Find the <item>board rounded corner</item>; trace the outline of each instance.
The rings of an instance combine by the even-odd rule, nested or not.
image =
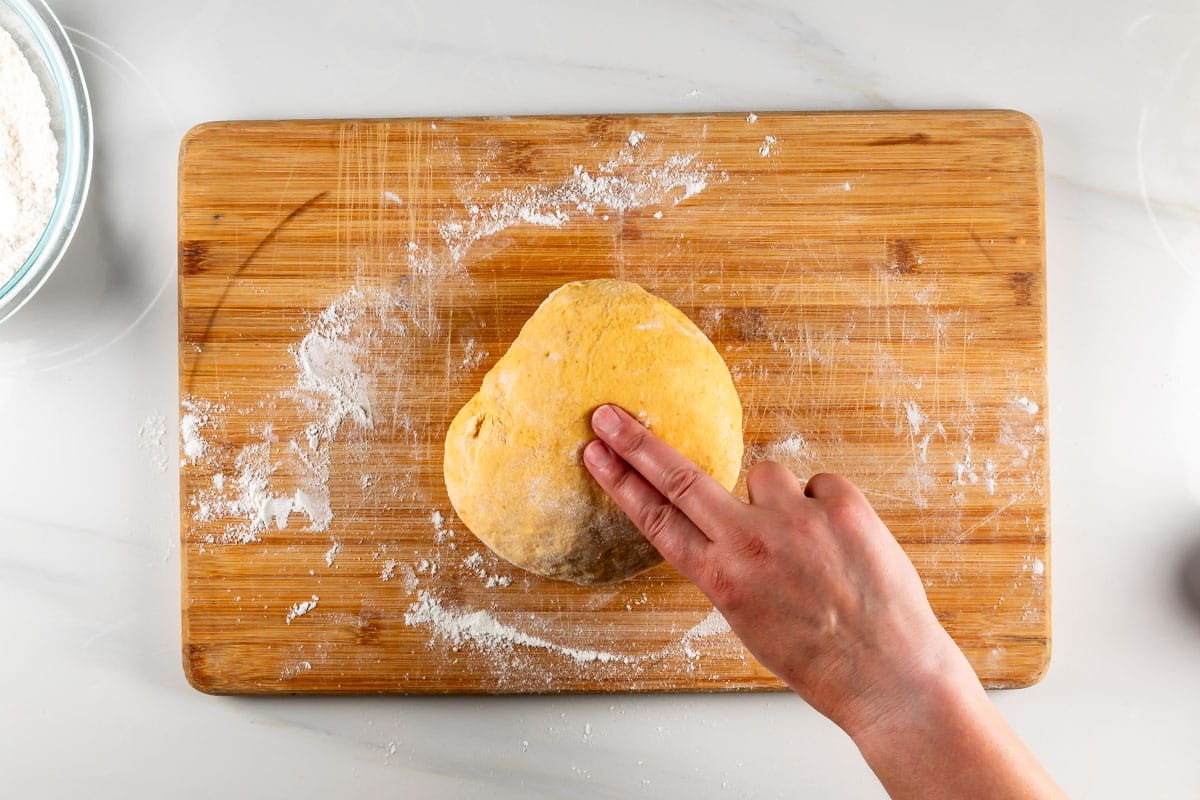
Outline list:
[[[1004,109],[1002,113],[1011,118],[1018,126],[1022,128],[1033,142],[1039,151],[1043,148],[1043,139],[1044,139],[1041,126],[1033,116],[1026,112],[1014,109]]]
[[[210,134],[211,132],[225,127],[226,123],[215,121],[206,121],[192,126],[181,137],[179,149],[179,158],[180,162],[184,161],[189,150],[197,140],[201,139]]]
[[[181,650],[181,664],[184,677],[188,684],[196,691],[206,695],[213,696],[226,694],[213,675],[203,668],[199,648],[185,644]]]

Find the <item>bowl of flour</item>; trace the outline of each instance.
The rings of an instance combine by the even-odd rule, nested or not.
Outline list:
[[[90,104],[78,58],[61,24],[42,0],[0,0],[0,323],[28,301],[58,264],[74,233],[87,195],[92,159],[92,128]]]

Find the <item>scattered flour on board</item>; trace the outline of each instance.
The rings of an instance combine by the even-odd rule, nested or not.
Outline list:
[[[533,185],[517,190],[510,189],[500,192],[489,205],[464,202],[465,216],[458,216],[441,223],[439,230],[454,264],[459,264],[475,243],[514,226],[524,224],[559,228],[567,224],[575,212],[594,217],[601,209],[617,213],[662,204],[676,205],[703,191],[713,178],[714,165],[698,162],[696,154],[675,153],[658,163],[641,163],[636,160],[635,151],[645,137],[631,135],[627,143],[614,158],[591,169],[576,164],[572,174],[555,186]],[[728,180],[727,173],[720,173],[717,179]]]
[[[699,658],[701,654],[694,646],[697,640],[726,634],[732,632],[727,620],[715,607],[706,617],[686,632],[681,639],[681,644],[684,654],[688,659],[693,661]]]
[[[464,356],[461,363],[461,367],[465,369],[472,369],[476,368],[482,364],[489,354],[486,350],[479,349],[475,339],[471,337],[464,345]]]
[[[208,443],[203,434],[204,429],[214,425],[214,415],[222,413],[227,409],[222,405],[195,398],[185,398],[182,403],[184,412],[180,420],[181,447],[186,461],[195,464],[208,453]]]
[[[392,558],[384,562],[380,576],[381,581],[389,581],[394,577],[396,568],[398,566],[398,562]]]
[[[432,591],[422,590],[404,615],[406,624],[431,628],[430,647],[440,639],[447,641],[455,651],[469,645],[494,657],[512,653],[520,647],[537,649],[561,656],[581,665],[616,663],[630,665],[662,659],[679,652],[693,662],[702,655],[695,645],[700,640],[729,634],[731,629],[722,615],[714,609],[706,617],[683,634],[678,643],[656,652],[637,655],[574,647],[551,641],[500,621],[490,611],[458,609],[444,605]]]
[[[287,665],[280,671],[280,681],[286,681],[297,677],[301,674],[312,670],[312,663],[309,661],[299,661]]]
[[[1011,403],[1015,406],[1023,410],[1032,415],[1036,414],[1040,409],[1039,404],[1025,396],[1019,396],[1012,399]]]
[[[435,536],[435,542],[440,544],[449,539],[454,538],[455,534],[453,530],[445,525],[445,517],[439,510],[433,510],[430,515],[430,521],[433,527]]]
[[[920,434],[921,426],[928,421],[928,417],[922,412],[918,404],[915,401],[907,400],[902,403],[911,434],[915,437]]]
[[[378,335],[374,328],[357,324],[369,312],[381,316],[391,300],[385,292],[366,293],[355,286],[317,316],[310,331],[290,349],[297,375],[295,386],[260,404],[264,409],[289,400],[302,409],[307,420],[303,433],[282,441],[270,425],[233,455],[233,480],[194,491],[189,499],[196,521],[227,520],[224,535],[207,537],[209,542],[246,543],[258,541],[268,528],[287,529],[292,513],[307,516],[309,531],[327,531],[333,518],[329,490],[333,441],[349,421],[359,431],[369,432],[374,425],[370,399],[374,378],[357,363],[366,340]],[[185,397],[179,428],[186,463],[204,465],[219,473],[228,467],[223,453],[214,452],[206,435],[222,423],[228,408],[201,398]],[[286,481],[278,480],[281,473],[288,476]]]
[[[507,587],[511,585],[513,579],[509,576],[489,573],[485,566],[485,559],[482,553],[475,551],[462,560],[462,566],[481,580],[487,588]]]
[[[308,613],[317,607],[319,602],[319,597],[316,595],[312,595],[310,600],[297,603],[291,606],[286,616],[286,623],[289,624],[294,620]]]
[[[429,591],[421,591],[404,616],[406,624],[413,626],[427,626],[433,629],[435,638],[444,638],[456,649],[470,643],[490,651],[511,650],[517,646],[529,647],[561,654],[581,664],[596,662],[604,663],[615,662],[630,664],[636,663],[637,657],[596,650],[575,648],[557,644],[522,631],[515,627],[502,623],[491,614],[484,610],[466,611],[447,608]]]

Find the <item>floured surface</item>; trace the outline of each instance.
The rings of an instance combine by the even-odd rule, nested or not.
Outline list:
[[[454,519],[441,478],[442,437],[450,420],[546,294],[567,281],[611,276],[635,282],[681,309],[709,335],[731,369],[745,410],[746,464],[773,457],[802,475],[836,470],[858,481],[916,563],[940,618],[989,685],[1018,685],[1037,679],[1049,651],[1044,305],[1040,143],[1019,114],[963,112],[234,124],[205,126],[184,142],[180,185],[180,337],[184,659],[194,684],[218,692],[535,692],[771,688],[779,684],[750,658],[704,598],[666,565],[619,585],[590,589],[537,578],[498,560]]]

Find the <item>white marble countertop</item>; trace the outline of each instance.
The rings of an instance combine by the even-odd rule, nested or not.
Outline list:
[[[787,695],[409,699],[213,698],[190,689],[180,670],[176,471],[175,167],[178,142],[190,125],[211,119],[656,111],[1009,107],[1030,113],[1044,130],[1047,200],[1055,634],[1053,664],[1042,684],[992,697],[1067,790],[1078,797],[1193,796],[1198,782],[1195,731],[1200,718],[1200,618],[1180,591],[1184,553],[1200,544],[1200,10],[1192,0],[977,4],[931,2],[850,4],[783,2],[442,3],[129,0],[50,0],[79,49],[95,107],[98,160],[81,232],[60,268],[33,302],[0,329],[0,776],[10,796],[437,796],[878,797],[883,793],[847,738],[799,700]]]

